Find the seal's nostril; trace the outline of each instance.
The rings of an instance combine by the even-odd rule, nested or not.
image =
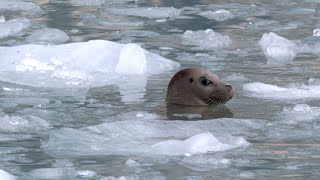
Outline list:
[[[231,88],[233,87],[229,84],[227,84],[224,86]]]

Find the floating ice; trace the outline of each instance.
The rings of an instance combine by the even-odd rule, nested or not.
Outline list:
[[[174,121],[144,120],[136,119],[134,120],[126,120],[122,121],[105,123],[80,129],[65,128],[51,131],[48,142],[44,143],[42,147],[49,155],[57,157],[73,157],[85,155],[137,155],[142,154],[151,156],[157,154],[168,154],[173,155],[185,153],[204,153],[209,151],[229,149],[249,145],[242,137],[233,137],[232,134],[250,136],[261,132],[265,126],[265,122],[260,120],[223,119],[219,119],[193,122],[194,121]],[[170,146],[170,142],[164,142],[165,140],[178,139],[189,139],[185,141],[174,140]],[[214,134],[219,138],[218,142],[210,133]],[[206,134],[200,134],[204,132],[211,132]],[[175,151],[175,147],[180,148]],[[225,132],[233,133],[230,135]],[[168,151],[164,150],[168,147]],[[126,118],[133,118],[131,116]],[[160,142],[162,143],[155,145]]]
[[[232,13],[229,11],[222,9],[215,11],[205,11],[200,13],[199,15],[205,17],[209,19],[213,19],[217,21],[224,21],[228,19],[230,19],[234,17]]]
[[[195,155],[188,157],[185,158],[181,161],[178,163],[192,170],[200,172],[209,171],[213,169],[222,168],[227,167],[231,165],[231,161],[232,160],[221,157],[216,157],[211,154],[203,154],[199,155]]]
[[[26,37],[26,41],[29,43],[36,44],[62,44],[66,42],[70,39],[68,35],[64,32],[58,29],[50,28],[43,28],[45,29],[41,29],[34,32],[30,35]]]
[[[122,28],[125,27],[137,27],[145,25],[143,21],[131,21],[121,18],[115,18],[115,17],[107,19],[106,18],[98,17],[95,15],[91,13],[84,13],[80,15],[80,19],[81,18],[83,22],[88,23],[92,23],[105,26],[110,26],[110,28],[115,29],[113,28],[126,29],[128,28]]]
[[[80,6],[97,6],[102,5],[106,3],[113,4],[123,4],[129,2],[135,2],[139,0],[70,0],[70,4]]]
[[[250,93],[246,93],[246,95],[254,97],[267,99],[286,100],[308,99],[316,98],[314,99],[319,99],[320,97],[320,86],[318,85],[313,85],[305,86],[305,85],[298,87],[289,87],[287,88],[281,87],[274,85],[266,84],[258,82],[253,82],[255,83],[248,83],[243,86],[243,90]]]
[[[10,36],[16,35],[17,34],[27,29],[31,24],[29,19],[24,18],[20,18],[18,19],[12,19],[8,21],[2,22],[0,22],[0,39]],[[1,5],[1,1],[0,3]]]
[[[21,11],[30,13],[34,14],[43,14],[43,11],[39,6],[32,2],[26,2],[18,0],[1,0],[0,3],[0,12],[9,11],[14,11],[21,12]]]
[[[152,145],[151,150],[152,152],[162,154],[173,155],[194,154],[221,151],[234,148],[248,145],[249,143],[246,141],[241,137],[237,139],[235,138],[234,144],[225,144],[221,142],[214,136],[210,133],[201,133],[203,134],[198,134],[191,137],[183,141],[179,140],[169,140],[157,143],[157,144]]]
[[[0,169],[0,179],[3,180],[15,180],[16,179],[15,176],[14,176],[7,172]]]
[[[264,33],[261,39],[258,44],[259,44],[268,61],[268,64],[283,64],[293,60],[296,55],[295,52],[296,44],[272,32],[268,33]]]
[[[207,30],[203,31],[205,30],[194,31],[188,30],[185,32],[183,34],[181,38],[182,40],[182,44],[196,46],[201,49],[215,49],[219,48],[228,47],[231,43],[232,42],[228,35],[224,36],[218,33],[216,33],[211,29],[207,29]]]
[[[4,16],[0,16],[0,23],[4,23],[6,21]]]
[[[106,8],[106,11],[112,13],[112,14],[121,15],[131,16],[146,17],[152,19],[159,19],[168,18],[173,19],[179,16],[180,14],[180,10],[172,7],[138,7],[134,8]]]
[[[313,32],[313,36],[316,37],[320,37],[320,29],[314,29]]]
[[[50,124],[43,119],[39,118],[35,116],[28,115],[23,117],[17,116],[10,116],[6,115],[0,117],[0,132],[9,133],[7,132],[20,133],[29,133],[33,134],[34,133],[38,133],[42,131],[46,130],[50,128]]]
[[[115,72],[122,74],[143,74],[146,72],[146,68],[147,64],[146,58],[143,50],[139,45],[135,44],[126,44],[121,50],[119,60],[117,66],[116,64]]]
[[[58,87],[73,86],[99,86],[109,84],[124,84],[118,80],[122,76],[128,74],[156,74],[160,72],[177,68],[179,64],[142,49],[138,45],[134,44],[125,45],[103,40],[96,40],[92,41],[66,44],[53,46],[31,45],[33,44],[10,47],[0,47],[0,65],[2,68],[0,71],[0,80],[20,84],[32,86]],[[135,57],[135,64],[127,63],[132,61],[132,57]],[[127,53],[130,52],[130,57]]]
[[[320,117],[320,108],[316,107],[310,107],[309,105],[305,104],[298,104],[293,107],[285,107],[283,111],[279,116],[279,117],[285,125],[286,124],[297,124],[305,122],[308,122],[316,120]]]
[[[75,178],[77,174],[74,168],[72,167],[65,167],[63,168],[43,168],[32,170],[28,175],[33,179],[46,179],[50,180],[55,179],[71,179]]]
[[[106,1],[107,0],[70,0],[70,4],[80,6],[96,6],[104,4]]]

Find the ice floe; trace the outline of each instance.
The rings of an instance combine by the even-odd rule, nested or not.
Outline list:
[[[15,180],[16,178],[16,177],[7,172],[0,169],[0,179],[3,180]]]
[[[247,92],[246,95],[248,96],[266,99],[285,100],[289,100],[308,99],[320,99],[320,85],[298,85],[291,85],[291,87],[280,87],[275,85],[267,84],[259,82],[254,82],[252,83],[248,83],[244,85],[243,86],[243,90]]]
[[[202,133],[193,136],[185,140],[168,140],[157,143],[153,145],[152,144],[151,150],[153,153],[171,155],[187,155],[211,152],[221,151],[231,149],[238,147],[245,146],[249,145],[249,144],[244,138],[240,137],[238,138],[234,138],[232,144],[225,144],[221,142],[214,136],[210,133]]]
[[[70,38],[66,33],[58,29],[50,28],[43,28],[45,29],[41,29],[34,32],[30,35],[26,37],[26,41],[29,43],[36,44],[45,44],[43,45],[52,44],[62,44],[68,41]]]
[[[222,9],[218,9],[220,10],[212,11],[206,11],[199,13],[199,15],[205,17],[209,19],[213,19],[217,21],[224,21],[228,19],[230,19],[234,17],[232,13],[229,11]]]
[[[44,131],[50,128],[50,124],[46,121],[43,119],[39,118],[35,116],[28,115],[23,117],[19,116],[13,116],[3,115],[5,116],[0,116],[1,123],[0,130],[1,133],[27,133],[36,134]]]
[[[292,60],[293,60],[296,55],[295,48],[296,50],[296,44],[291,41],[280,36],[272,32],[268,33],[264,33],[261,39],[258,44],[259,44],[268,61],[268,64],[283,64],[287,63]]]
[[[110,84],[121,84],[118,79],[127,74],[142,74],[145,76],[148,74],[156,74],[160,72],[177,68],[179,64],[147,51],[135,44],[120,44],[113,42],[101,40],[95,40],[87,42],[82,42],[51,46],[35,45],[31,44],[11,47],[0,47],[0,64],[2,68],[0,71],[0,80],[20,84],[32,86],[57,87],[76,86],[96,86]],[[130,52],[130,56],[125,54]],[[136,49],[140,51],[135,52]],[[132,68],[133,66],[137,68]]]
[[[108,8],[110,7],[106,8],[106,11],[113,14],[120,15],[131,16],[144,17],[152,19],[164,19],[168,18],[173,19],[179,16],[180,16],[181,11],[178,9],[171,7],[142,7],[122,8]]]
[[[73,167],[64,167],[62,168],[43,168],[35,169],[30,172],[27,174],[29,178],[36,179],[44,179],[48,180],[55,179],[72,179],[76,177],[77,175],[77,173]]]
[[[280,113],[278,117],[281,121],[282,119],[283,124],[295,124],[304,123],[309,123],[316,120],[320,117],[320,108],[318,107],[312,107],[306,104],[298,104],[293,107],[285,107],[283,111],[283,112]]]
[[[185,45],[196,46],[196,48],[210,50],[210,49],[214,49],[228,47],[232,42],[228,35],[222,35],[213,31],[212,29],[208,29],[206,30],[202,30],[194,31],[188,30],[184,32],[181,38],[183,44]]]
[[[18,0],[1,0],[0,3],[0,12],[9,11],[24,12],[32,14],[42,14],[44,13],[42,9],[36,4],[32,2],[26,2]]]
[[[0,23],[0,39],[10,36],[12,36],[17,35],[17,34],[22,32],[28,28],[31,24],[30,20],[25,18],[19,18],[17,19],[12,19],[7,21],[1,22]]]
[[[179,155],[203,153],[214,151],[221,151],[238,147],[248,146],[250,144],[242,137],[234,137],[233,134],[239,135],[239,133],[248,137],[256,133],[265,127],[265,122],[261,120],[222,119],[191,122],[170,121],[170,122],[158,120],[141,120],[137,119],[132,121],[128,120],[105,123],[80,129],[62,128],[58,130],[54,130],[50,132],[49,139],[43,146],[44,150],[49,154],[56,157],[65,156],[100,155],[136,155],[140,154],[149,155]]]

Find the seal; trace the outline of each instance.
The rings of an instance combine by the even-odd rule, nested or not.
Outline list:
[[[225,103],[233,97],[235,93],[235,91],[231,85],[226,83],[221,80],[214,74],[207,69],[199,68],[188,68],[179,71],[173,76],[168,85],[166,97],[166,103],[172,104],[198,106],[217,105]]]

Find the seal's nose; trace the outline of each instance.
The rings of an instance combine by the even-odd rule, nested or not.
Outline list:
[[[233,89],[233,87],[229,84],[224,85],[229,88]]]

